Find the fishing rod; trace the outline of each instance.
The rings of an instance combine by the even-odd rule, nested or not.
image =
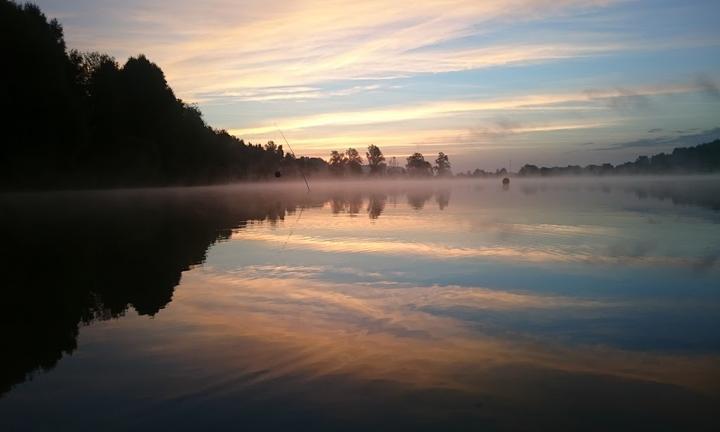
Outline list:
[[[293,234],[302,216],[304,210],[304,206],[301,206],[299,211],[298,216],[290,230],[280,250],[280,253],[285,250],[286,247],[290,238]],[[277,129],[290,152],[296,160],[298,159],[281,129],[275,123],[275,126]],[[310,191],[310,187],[307,178],[304,173],[302,167],[300,167],[300,172],[303,178],[307,188],[308,194]]]
[[[291,147],[285,136],[280,128],[279,128],[276,123],[275,125],[278,131],[282,137],[286,145],[292,154],[295,159],[297,159],[297,157]],[[300,168],[300,172],[305,182],[308,192],[310,192],[310,187],[307,179],[304,173],[302,168]]]

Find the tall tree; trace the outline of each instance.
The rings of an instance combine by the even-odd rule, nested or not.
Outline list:
[[[370,175],[377,175],[382,174],[386,165],[384,164],[385,158],[381,150],[375,145],[371,145],[367,148],[366,156],[370,170]]]
[[[362,158],[357,150],[353,148],[348,148],[345,153],[346,159],[346,165],[350,173],[354,175],[358,175],[362,173]]]
[[[235,180],[266,178],[281,166],[285,172],[299,174],[301,165],[305,174],[325,170],[326,164],[320,159],[286,159],[281,146],[250,145],[222,130],[214,130],[205,123],[198,108],[177,98],[167,82],[162,70],[143,55],[130,58],[122,66],[107,54],[66,51],[62,28],[56,20],[49,21],[36,6],[0,0],[0,46],[4,61],[0,71],[0,101],[12,108],[4,118],[0,148],[0,189],[21,188],[47,188],[198,184]]]
[[[49,21],[37,6],[29,4],[22,5],[4,0],[0,2],[0,48],[3,58],[0,74],[0,99],[4,108],[0,149],[0,182],[18,182],[43,183],[61,175],[68,175],[74,168],[76,151],[70,147],[80,143],[82,136],[82,105],[81,94],[75,82],[74,69],[66,53],[62,26],[54,19]]]
[[[344,172],[347,161],[346,155],[335,150],[331,152],[330,158],[328,164],[329,164],[329,168],[332,173],[337,176],[341,176]]]
[[[436,164],[434,168],[436,172],[437,176],[441,177],[448,176],[452,175],[450,162],[448,156],[442,152],[439,152],[437,159],[435,160],[435,164]]]

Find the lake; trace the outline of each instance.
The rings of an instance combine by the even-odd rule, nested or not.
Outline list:
[[[718,430],[720,398],[720,180],[716,177],[640,178],[515,179],[505,188],[499,180],[337,183],[294,184],[252,185],[176,189],[0,194],[3,349],[0,378],[0,430],[644,430]]]

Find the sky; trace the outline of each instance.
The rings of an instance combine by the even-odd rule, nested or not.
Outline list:
[[[282,142],[281,128],[296,154],[328,158],[330,151],[354,147],[362,151],[372,143],[400,162],[417,150],[432,160],[439,151],[448,154],[454,170],[516,168],[524,164],[555,165],[621,162],[681,146],[696,145],[720,137],[720,2],[716,0],[502,0],[392,0],[211,0],[202,2],[185,0],[41,0],[34,2],[63,24],[68,47],[86,51],[100,51],[115,56],[121,64],[130,56],[144,54],[163,69],[178,98],[198,105],[209,125],[226,130],[250,143]]]

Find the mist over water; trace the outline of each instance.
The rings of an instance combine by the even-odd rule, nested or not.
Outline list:
[[[214,429],[295,430],[309,429],[512,430],[516,429],[663,430],[709,430],[717,428],[720,391],[720,178],[678,177],[515,179],[505,188],[499,180],[311,183],[283,183],[194,188],[0,194],[0,213],[4,352],[0,362],[0,430]]]

